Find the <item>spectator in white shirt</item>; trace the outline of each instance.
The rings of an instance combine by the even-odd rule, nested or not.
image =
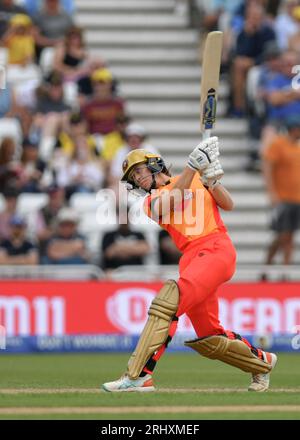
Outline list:
[[[300,4],[299,0],[286,0],[286,6],[284,10],[277,17],[275,23],[275,29],[277,41],[279,46],[281,50],[287,50],[290,37],[299,32],[300,28],[299,21],[298,23],[293,14],[294,14],[294,9]]]

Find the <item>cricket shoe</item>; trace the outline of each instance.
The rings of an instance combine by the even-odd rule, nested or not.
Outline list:
[[[147,392],[156,391],[153,382],[152,375],[148,374],[146,376],[135,379],[130,379],[126,374],[119,379],[115,381],[104,383],[102,386],[103,389],[108,392]]]
[[[248,391],[261,392],[267,391],[269,387],[270,381],[270,373],[265,373],[267,374],[253,374],[251,383],[248,389]],[[277,362],[277,357],[274,353],[263,352],[264,361],[270,363],[272,367],[272,371],[273,370]]]

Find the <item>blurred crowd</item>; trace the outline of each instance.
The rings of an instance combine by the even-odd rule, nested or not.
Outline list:
[[[204,0],[198,2],[204,10],[203,27],[207,31],[220,29],[224,32],[224,46],[222,64],[222,70],[228,74],[231,87],[231,94],[229,98],[228,115],[236,118],[247,117],[249,122],[249,135],[253,141],[257,141],[261,144],[262,148],[272,141],[281,128],[285,128],[284,123],[290,116],[300,115],[300,82],[296,88],[298,70],[295,67],[300,65],[300,0]]]
[[[23,7],[16,6],[12,0],[0,0],[0,31],[3,57],[7,62],[5,87],[1,88],[0,133],[2,142],[1,149],[1,187],[3,191],[12,185],[21,192],[40,192],[46,190],[49,185],[56,183],[66,189],[68,197],[75,191],[85,191],[90,192],[105,186],[110,179],[110,164],[118,150],[126,142],[125,131],[131,119],[126,113],[126,104],[117,91],[117,83],[104,60],[91,55],[86,47],[82,29],[76,26],[70,13],[74,9],[72,0],[66,2],[57,0],[29,1],[24,0]]]
[[[300,0],[196,0],[200,11],[202,11],[202,25],[205,31],[220,30],[224,31],[224,48],[222,62],[222,73],[228,78],[231,93],[228,101],[227,116],[239,119],[246,119],[248,124],[249,160],[245,171],[263,173],[272,208],[271,229],[276,233],[267,253],[266,264],[271,264],[278,252],[283,254],[282,263],[287,264],[291,263],[294,246],[295,232],[300,228]]]
[[[142,147],[155,153],[157,149],[148,142],[146,130],[130,118],[125,100],[120,95],[118,82],[105,59],[92,55],[85,42],[85,32],[74,21],[75,0],[0,0],[0,66],[5,66],[0,72],[0,190],[3,200],[0,215],[0,264],[82,264],[93,262],[85,238],[79,231],[80,216],[71,205],[72,197],[79,193],[93,194],[102,188],[117,188],[121,172],[121,165],[129,150]],[[220,28],[225,33],[222,71],[229,79],[231,90],[228,102],[228,116],[238,118],[247,117],[252,148],[248,167],[251,171],[264,158],[268,188],[273,199],[300,205],[300,183],[298,169],[294,167],[300,160],[292,146],[300,141],[300,81],[298,88],[295,66],[300,65],[300,0],[194,0],[198,5],[203,33]],[[123,264],[142,264],[150,251],[145,235],[122,225],[119,229],[105,234],[99,248],[102,258],[99,264],[106,269],[112,269]],[[22,194],[46,194],[46,202],[36,215],[28,238],[28,219],[19,214],[18,201]],[[178,262],[179,255],[167,236],[162,231],[158,238],[161,264],[170,264]],[[273,172],[275,167],[283,164],[283,155],[286,161],[294,162],[293,182],[288,183],[291,176],[287,165],[284,178]],[[277,178],[284,180],[287,189],[284,196],[275,189]]]

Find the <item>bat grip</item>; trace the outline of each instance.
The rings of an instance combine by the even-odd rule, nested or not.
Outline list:
[[[206,129],[205,131],[204,129],[203,135],[203,139],[202,139],[203,141],[209,138],[210,137],[211,137],[212,130],[210,129]],[[200,177],[200,181],[201,179],[201,172],[199,171],[198,173]]]
[[[205,140],[209,138],[210,136],[211,138],[211,134],[212,130],[210,129],[206,129],[203,134],[203,140]]]

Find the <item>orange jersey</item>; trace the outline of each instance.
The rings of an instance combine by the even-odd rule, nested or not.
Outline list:
[[[184,196],[184,200],[180,197],[179,202],[175,203],[174,208],[170,214],[155,219],[151,211],[151,202],[156,199],[162,191],[171,191],[174,184],[180,176],[170,178],[170,183],[157,189],[145,199],[144,208],[147,215],[151,218],[157,221],[158,224],[169,233],[177,247],[182,252],[185,250],[188,244],[195,241],[208,236],[211,234],[228,232],[222,220],[215,200],[202,184],[198,174],[196,174],[191,184],[189,189],[185,190]]]
[[[264,150],[263,155],[264,159],[273,165],[272,172],[272,178],[275,191],[278,197],[281,201],[293,203],[300,203],[300,179],[299,175],[300,165],[300,149],[298,144],[291,141],[287,136],[279,136]]]

